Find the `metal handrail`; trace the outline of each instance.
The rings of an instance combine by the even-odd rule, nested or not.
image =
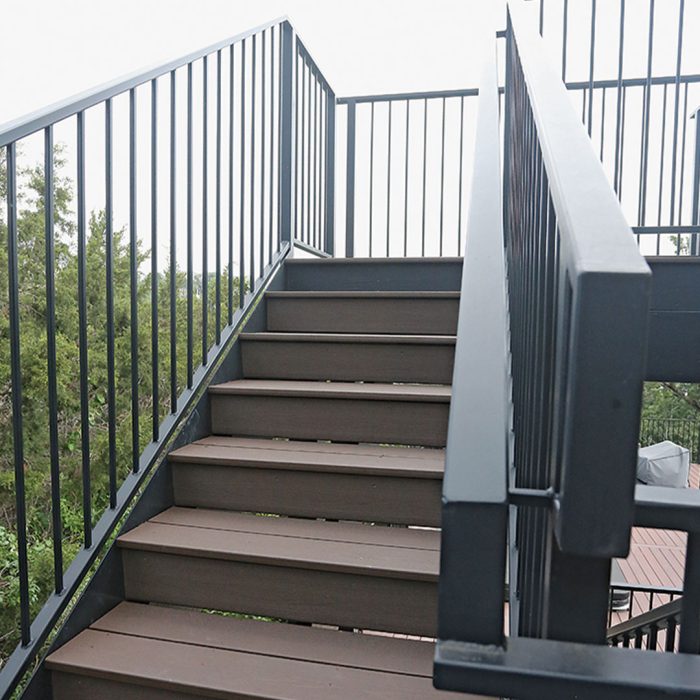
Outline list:
[[[283,23],[290,24],[289,20],[285,15],[173,60],[142,69],[99,85],[26,115],[0,125],[0,147],[6,146],[51,125],[128,91],[219,51],[272,27]]]
[[[507,471],[509,420],[508,354],[506,284],[502,221],[501,193],[499,107],[495,41],[485,59],[479,94],[474,169],[464,255],[457,336],[443,488],[443,510],[438,635],[441,640],[455,640],[488,644],[501,644],[503,640],[503,583],[505,579],[505,547],[508,513]]]
[[[0,697],[8,697],[39,653],[142,488],[198,402],[245,319],[286,256],[293,250],[292,223],[294,206],[292,188],[297,155],[293,147],[295,73],[302,59],[314,65],[313,84],[319,94],[328,84],[285,18],[267,23],[177,59],[109,82],[0,127],[0,145],[7,153],[8,265],[13,432],[19,584],[20,642],[0,671]],[[38,131],[44,131],[44,229],[46,250],[47,364],[49,411],[52,537],[54,548],[54,591],[34,618],[30,607],[27,518],[24,479],[24,437],[22,421],[22,374],[19,272],[19,184],[21,172],[17,164],[18,140]],[[53,309],[56,296],[54,243],[59,231],[54,216],[54,124],[72,116],[77,125],[77,265],[83,545],[64,573],[63,558],[58,427],[56,325]],[[104,352],[88,346],[87,265],[88,222],[86,196],[86,109],[104,105],[105,261],[107,395],[109,505],[93,519],[90,443],[88,352]],[[114,238],[114,138],[113,99],[124,94],[129,98],[128,154],[131,443],[129,473],[120,482],[117,468],[115,359]],[[150,220],[145,232],[150,241],[150,368],[151,389],[140,389],[139,374],[147,372],[139,363],[139,286],[146,278],[140,275],[137,203],[150,202]],[[148,188],[138,189],[137,133],[137,88],[143,85],[148,92],[150,108]],[[177,231],[187,234],[186,290],[186,348],[177,353]],[[159,326],[168,317],[170,354],[167,409],[159,399],[161,351]],[[332,165],[333,128],[308,121],[320,159],[321,147]],[[194,185],[194,111],[201,112],[201,179]],[[201,301],[201,345],[195,347],[194,306],[196,274]],[[142,432],[140,398],[153,403],[148,419],[150,438],[143,450]],[[169,81],[168,119],[159,122],[159,85]],[[159,217],[158,202],[164,183],[168,188],[170,217],[166,227]],[[186,113],[180,116],[177,106],[177,75],[186,78]],[[169,311],[159,312],[159,285],[169,273]],[[326,218],[323,242],[311,251],[333,251],[333,229]],[[160,128],[169,138],[169,160],[164,168],[158,153]],[[178,182],[186,185],[186,215],[177,220]],[[202,88],[195,104],[192,66],[201,67]],[[181,157],[186,167],[178,166],[180,119],[187,133]],[[158,266],[159,244],[169,241],[168,264]],[[194,271],[193,246],[202,245],[202,268]],[[319,177],[317,196],[333,197]],[[201,219],[194,225],[195,198],[201,202]],[[228,260],[224,260],[222,238],[228,236]],[[208,249],[211,240],[216,264],[210,267]],[[234,261],[237,265],[238,289],[234,292]],[[229,86],[222,86],[226,60]],[[234,193],[234,172],[241,174]],[[229,169],[225,187],[221,171]],[[224,296],[228,276],[228,305]],[[326,99],[335,106],[333,92]],[[179,380],[177,366],[186,377]],[[228,207],[228,220],[221,214]]]
[[[665,629],[671,621],[678,622],[682,609],[682,596],[674,600],[631,618],[609,628],[607,632],[607,637],[608,641],[620,640],[626,637],[628,638],[639,633],[647,633],[653,626],[657,630]]]

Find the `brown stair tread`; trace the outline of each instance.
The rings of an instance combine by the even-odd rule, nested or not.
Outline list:
[[[249,341],[318,342],[331,343],[406,344],[429,345],[433,344],[442,345],[455,345],[457,337],[453,335],[377,334],[349,333],[295,332],[256,332],[254,333],[241,333],[239,339]]]
[[[381,697],[387,700],[469,697],[433,690],[431,680],[433,647],[431,643],[215,616],[199,612],[123,603],[50,656],[46,664],[52,671],[182,692],[209,697],[274,698],[278,700],[319,700]]]
[[[214,394],[235,395],[250,395],[283,397],[360,399],[369,400],[449,403],[451,395],[451,387],[444,385],[427,385],[339,382],[241,379],[210,386],[209,392]]]
[[[351,523],[340,523],[294,518],[265,517],[226,511],[173,507],[119,537],[118,544],[124,548],[196,557],[392,578],[402,578],[418,581],[437,582],[439,568],[439,533],[434,530],[382,527]]]
[[[433,448],[408,448],[339,443],[322,443],[306,441],[262,439],[220,436],[210,436],[171,452],[168,458],[173,462],[227,466],[245,466],[292,470],[319,471],[332,471],[336,473],[441,479],[444,471],[444,450]]]

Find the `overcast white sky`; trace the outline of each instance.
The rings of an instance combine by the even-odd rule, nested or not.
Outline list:
[[[385,92],[462,86],[475,83],[479,72],[478,58],[488,26],[495,24],[502,2],[494,0],[252,0],[3,0],[0,10],[3,34],[0,46],[1,123],[122,74],[187,53],[281,15],[287,14],[338,94]]]
[[[0,46],[0,124],[116,77],[182,55],[276,17],[287,14],[338,96],[476,86],[485,43],[504,22],[504,0],[255,0],[1,0],[0,13],[3,30]],[[587,80],[591,0],[569,0],[568,79]],[[598,1],[595,78],[616,78],[619,0]],[[627,0],[625,58],[625,77],[645,76],[649,0]],[[653,73],[674,74],[679,0],[657,0]],[[658,190],[659,174],[664,169],[666,188],[670,178],[670,135],[665,136],[666,160],[660,168],[661,91],[657,89],[652,97],[650,191]],[[700,26],[700,0],[686,0],[685,34],[682,72],[700,72],[700,47],[693,31]],[[641,90],[629,92],[626,178],[638,171]],[[546,0],[545,35],[555,67],[560,61],[561,10],[564,0]],[[343,204],[344,110],[338,109],[338,151],[337,230],[342,237]],[[367,157],[358,150],[357,216],[365,223]],[[638,178],[627,185],[623,205],[631,223],[635,223]],[[24,140],[21,151],[26,165],[41,159],[41,138]],[[614,121],[606,120],[605,160],[610,164],[614,139]],[[700,86],[691,89],[681,124],[700,103]],[[101,207],[103,194],[88,181],[88,209]],[[447,207],[447,224],[456,245],[456,206]],[[454,148],[448,139],[448,185],[454,185]],[[466,111],[466,170],[474,116]],[[67,124],[65,130],[56,129],[56,140],[70,143],[75,127]],[[88,140],[102,129],[99,118],[88,115]],[[358,108],[358,149],[365,149],[367,139]],[[115,205],[115,225],[125,225],[124,201]],[[376,148],[383,154],[385,146],[384,126],[378,128]],[[687,210],[692,164],[687,158],[685,186]],[[147,232],[148,210],[140,206],[140,230]],[[383,196],[376,198],[378,222],[385,218]],[[673,117],[673,94],[670,90],[666,113],[669,124]],[[138,103],[146,130],[147,98]],[[468,201],[469,175],[466,171],[463,201]],[[384,176],[381,163],[375,175],[380,186]],[[433,156],[431,173],[439,174],[439,164]],[[656,224],[656,211],[650,210],[648,224]],[[394,157],[399,165],[403,156],[397,147]],[[398,216],[391,222],[401,236]],[[454,121],[454,104],[447,121]],[[75,170],[69,154],[68,171]],[[114,166],[124,172],[125,162]],[[601,138],[594,128],[594,143]],[[394,119],[402,119],[399,107]],[[439,124],[438,113],[430,119]],[[608,105],[608,118],[615,111]],[[689,139],[686,152],[693,152]]]

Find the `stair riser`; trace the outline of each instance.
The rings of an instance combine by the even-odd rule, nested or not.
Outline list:
[[[52,682],[53,700],[197,700],[201,700],[204,695],[156,688],[134,684],[53,671],[52,676]],[[232,700],[248,700],[243,696],[230,694],[226,697]]]
[[[441,519],[441,480],[393,477],[366,476],[305,471],[225,466],[195,465],[177,463],[172,465],[175,505],[280,514],[291,516],[338,519],[439,527]]]
[[[357,343],[293,342],[280,341],[244,340],[242,344],[243,374],[247,378],[384,382],[405,382],[439,384],[451,384],[454,359],[454,345]]]
[[[280,437],[298,439],[416,445],[443,447],[446,441],[449,404],[434,402],[366,400],[360,399],[337,399],[210,394],[213,434],[258,437]]]
[[[238,612],[303,622],[310,622],[435,637],[437,614],[437,582],[418,581],[222,560],[122,549],[126,598],[133,601],[150,602]]]
[[[377,299],[364,297],[336,298],[282,298],[268,297],[267,302],[267,325],[269,331],[294,332],[386,333],[429,335],[456,335],[459,300],[455,298],[381,298]]]
[[[462,259],[431,258],[411,259],[362,260],[356,258],[340,261],[289,260],[285,263],[286,289],[298,291],[344,291],[348,290],[363,291],[371,290],[382,291],[459,291],[461,287]]]

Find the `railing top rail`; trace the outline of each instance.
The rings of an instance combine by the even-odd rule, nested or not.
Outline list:
[[[410,92],[382,94],[360,95],[339,97],[336,103],[341,104],[355,103],[356,104],[376,102],[384,102],[414,100],[447,98],[456,97],[473,97],[479,94],[479,87],[464,88],[441,90]],[[500,88],[501,93],[504,88]]]
[[[606,637],[609,640],[632,634],[637,631],[647,629],[654,625],[661,629],[665,626],[669,619],[680,616],[682,609],[682,598],[679,597],[670,602],[624,621],[610,628],[607,632]]]
[[[511,0],[508,4],[509,31],[513,32],[523,71],[560,231],[567,266],[578,274],[593,273],[625,273],[650,275],[649,269],[637,246],[633,235],[582,123],[575,113],[565,87],[547,59],[534,20],[527,14],[536,6]]]
[[[3,147],[107,100],[187,65],[197,60],[228,47],[269,28],[289,21],[285,15],[178,58],[125,75],[97,86],[24,116],[0,125],[0,147]]]
[[[334,91],[324,74],[301,39],[300,39],[297,33],[296,39],[297,47],[302,58],[307,64],[322,84],[327,92],[334,94]]]
[[[443,518],[440,603],[438,638],[499,645],[503,636],[503,588],[492,583],[505,580],[505,547],[508,511],[507,466],[508,453],[509,397],[506,284],[501,195],[499,107],[495,42],[485,62],[480,87],[473,167],[477,174],[472,183],[463,268],[460,304],[443,487]],[[468,576],[464,568],[468,561],[470,569]],[[478,560],[476,569],[470,564]]]

